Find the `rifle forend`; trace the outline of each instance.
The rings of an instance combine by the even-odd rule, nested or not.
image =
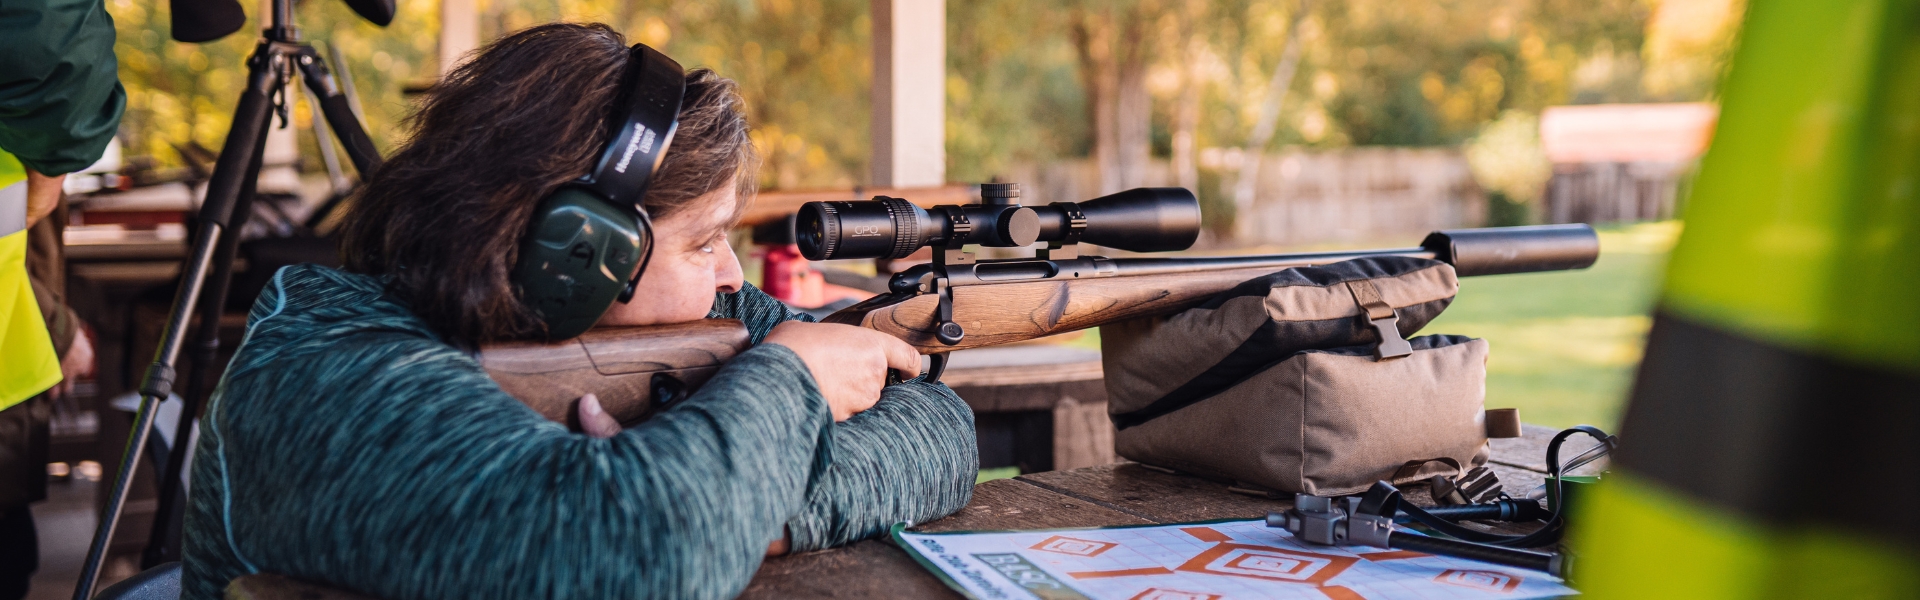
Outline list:
[[[824,321],[862,326],[893,335],[935,358],[934,378],[949,351],[1029,340],[1135,318],[1171,314],[1197,304],[1244,281],[1286,268],[1317,265],[1371,256],[1410,256],[1447,261],[1463,276],[1578,269],[1593,265],[1599,250],[1597,234],[1585,224],[1450,230],[1431,233],[1420,247],[1334,252],[1215,257],[1130,258],[1080,257],[1069,248],[1046,251],[1035,259],[977,260],[956,251],[936,252],[937,263],[917,266],[894,276],[889,291],[829,316]],[[641,420],[662,404],[651,401],[659,390],[674,396],[697,387],[748,344],[745,329],[739,322],[714,320],[667,326],[592,330],[579,338],[554,344],[516,343],[483,347],[481,363],[504,389],[555,421],[573,422],[572,403],[584,393],[595,392],[608,412],[625,424]],[[950,324],[965,335],[943,337],[943,327]]]
[[[896,336],[927,354],[1033,339],[1143,316],[1170,314],[1192,306],[1243,281],[1286,268],[1318,265],[1371,256],[1412,256],[1454,263],[1457,273],[1464,276],[1574,269],[1589,267],[1598,257],[1598,238],[1589,225],[1575,224],[1501,228],[1448,230],[1431,233],[1421,247],[1356,251],[1221,257],[1013,259],[916,266],[893,277],[891,291],[830,315],[825,321],[863,326]],[[947,311],[966,336],[950,342],[940,338],[940,313]]]

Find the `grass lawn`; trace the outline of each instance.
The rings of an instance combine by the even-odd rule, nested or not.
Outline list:
[[[1421,333],[1450,333],[1486,338],[1491,344],[1486,405],[1491,408],[1519,408],[1523,421],[1554,427],[1589,423],[1611,430],[1618,424],[1642,350],[1667,257],[1682,227],[1677,221],[1604,228],[1601,232],[1602,255],[1594,267],[1581,271],[1461,278],[1461,290],[1454,303]]]

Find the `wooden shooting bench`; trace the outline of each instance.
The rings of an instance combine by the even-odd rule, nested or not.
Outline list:
[[[982,469],[1015,466],[1025,473],[1082,468],[1114,463],[1114,428],[1107,414],[1107,397],[1100,352],[1093,349],[1042,343],[980,348],[953,352],[942,380],[967,403],[974,413]]]
[[[1267,499],[1230,492],[1226,485],[1190,476],[1169,474],[1129,463],[1038,473],[977,484],[970,504],[953,515],[912,529],[916,531],[1009,530],[1164,524],[1220,519],[1256,519],[1291,506],[1291,500]],[[960,598],[890,541],[868,540],[840,548],[767,559],[741,597],[752,599],[826,598]],[[1510,494],[1520,495],[1543,482],[1545,449],[1555,430],[1528,425],[1522,438],[1494,440],[1489,465]],[[273,575],[249,575],[233,581],[226,594],[230,600],[368,600],[358,596]],[[1402,486],[1407,500],[1430,506],[1424,483]],[[1568,441],[1562,455],[1573,456],[1593,445],[1591,440],[1577,436]],[[1522,533],[1538,525],[1507,525],[1484,530],[1502,533]],[[1588,475],[1604,468],[1604,459],[1575,472]]]

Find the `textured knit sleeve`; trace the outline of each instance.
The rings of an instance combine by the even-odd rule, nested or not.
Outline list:
[[[950,514],[968,503],[979,466],[972,411],[944,384],[911,382],[886,387],[877,405],[833,427],[829,470],[807,499],[806,510],[788,525],[794,552],[832,547],[881,534],[892,524],[903,521],[921,523]],[[736,318],[745,322],[756,344],[781,321],[814,320],[749,285],[737,293],[718,295],[710,318]]]
[[[566,431],[499,391],[476,365],[451,347],[398,335],[302,333],[299,341],[281,340],[281,351],[245,352],[208,408],[196,468],[184,599],[214,598],[233,575],[264,571],[319,581],[384,599],[449,598],[729,598],[743,589],[784,524],[793,519],[825,472],[819,448],[830,436],[831,416],[797,355],[775,344],[754,348],[736,357],[695,394],[634,428],[604,440]]]
[[[743,321],[748,329],[753,344],[759,344],[772,329],[783,322],[795,320],[810,322],[817,321],[812,316],[795,311],[783,303],[750,284],[743,284],[743,289],[737,292],[716,294],[716,300],[707,318],[736,319]]]
[[[98,160],[117,130],[127,98],[118,78],[114,51],[115,29],[102,0],[10,0],[0,6],[0,63],[0,148],[17,156],[24,164],[43,174],[54,175],[78,171]]]
[[[953,513],[968,504],[979,467],[972,411],[945,384],[912,382],[887,387],[876,406],[832,427],[832,463],[822,481],[812,488],[805,510],[788,524],[793,552],[833,547],[879,535],[896,522],[924,523]]]

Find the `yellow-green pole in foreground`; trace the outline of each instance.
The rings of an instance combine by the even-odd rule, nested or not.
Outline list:
[[[1612,470],[1575,520],[1575,586],[1598,598],[1912,597],[1920,593],[1920,200],[1920,0],[1753,0],[1724,91],[1720,125],[1684,214],[1687,226],[1672,257],[1666,287],[1621,433],[1623,446]]]

